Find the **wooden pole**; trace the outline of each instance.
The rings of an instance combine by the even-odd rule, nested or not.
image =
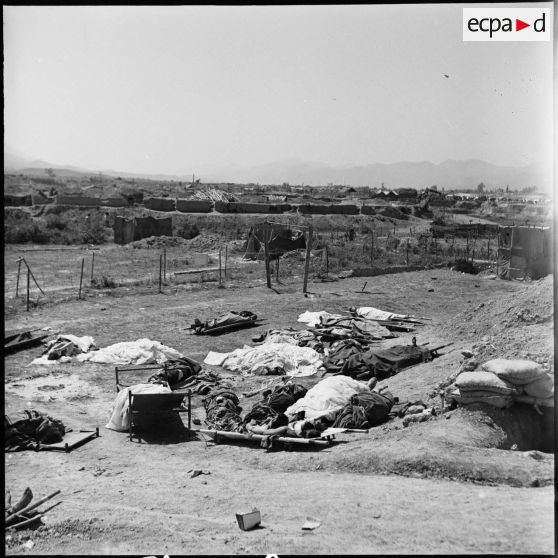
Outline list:
[[[227,277],[227,271],[228,253],[228,245],[225,245],[225,259],[224,272],[225,280]]]
[[[271,279],[270,262],[269,247],[269,243],[270,229],[269,224],[266,223],[264,230],[264,254],[266,274],[267,287],[271,289]]]
[[[306,294],[307,292],[308,275],[309,271],[310,259],[312,243],[313,229],[311,224],[308,229],[308,235],[306,251],[305,265],[304,272],[303,293]]]
[[[81,268],[80,279],[79,291],[78,296],[78,300],[81,299],[82,284],[83,280],[84,262],[85,258],[82,258]]]
[[[500,241],[500,236],[499,229],[498,227],[497,236],[497,245],[496,264],[496,276],[499,277],[499,261]]]
[[[22,262],[21,257],[18,261],[18,267],[16,283],[16,298],[18,297],[18,293],[20,277],[21,263]]]
[[[221,286],[222,282],[222,247],[220,244],[219,249],[219,286]]]
[[[22,258],[29,271],[34,282],[43,295],[45,294],[35,278],[28,264],[25,259],[26,258]]]
[[[329,264],[328,249],[326,244],[325,248],[326,264],[326,276],[328,275],[329,271]]]
[[[371,265],[373,265],[374,257],[374,231],[372,231],[371,236]]]
[[[277,259],[276,270],[276,281],[279,282],[279,266],[280,258],[278,255]]]
[[[29,301],[30,281],[30,271],[28,267],[27,268],[27,277],[26,296],[26,311],[29,311]]]
[[[406,243],[406,264],[407,268],[409,264],[409,245],[410,244]]]
[[[90,282],[92,283],[93,282],[94,272],[94,266],[95,254],[93,251],[92,255],[91,272]]]
[[[166,267],[167,259],[166,248],[164,248],[163,255],[163,279],[166,283]]]
[[[159,293],[162,293],[162,272],[163,260],[163,256],[164,255],[160,254],[160,258],[159,275]]]

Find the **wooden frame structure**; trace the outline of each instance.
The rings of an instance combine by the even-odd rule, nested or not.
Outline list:
[[[130,390],[128,393],[129,415],[130,419],[129,436],[130,441],[132,441],[135,433],[134,427],[138,425],[134,420],[140,415],[154,415],[166,413],[187,413],[188,424],[187,429],[191,432],[191,422],[192,418],[191,409],[191,401],[192,391],[176,389],[169,393],[149,393],[133,394]],[[122,372],[153,370],[162,368],[161,365],[138,365],[134,366],[115,367],[115,371],[116,389],[117,393],[122,389],[131,386],[121,383],[119,375]],[[184,408],[184,398],[187,397],[187,404]],[[141,441],[140,437],[136,435],[139,441]]]
[[[271,282],[270,257],[269,250],[269,244],[271,240],[271,231],[274,225],[284,228],[299,230],[307,233],[306,242],[306,250],[303,285],[303,293],[306,294],[307,292],[308,277],[313,234],[313,225],[294,225],[265,220],[263,224],[264,228],[264,254],[266,273],[267,287],[272,289]]]

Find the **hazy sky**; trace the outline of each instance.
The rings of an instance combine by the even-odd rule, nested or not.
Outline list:
[[[5,145],[34,158],[95,169],[178,174],[196,172],[199,168],[259,164],[292,157],[335,165],[478,158],[500,165],[521,165],[552,158],[552,42],[462,42],[462,4],[434,5],[239,7],[31,7],[4,7],[4,65]]]

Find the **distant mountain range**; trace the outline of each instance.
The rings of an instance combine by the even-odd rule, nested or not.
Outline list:
[[[429,187],[434,185],[448,189],[474,189],[482,181],[488,188],[499,187],[514,189],[537,186],[540,191],[552,192],[552,170],[539,163],[521,167],[499,166],[480,160],[449,160],[439,164],[428,162],[402,162],[387,164],[372,164],[356,166],[331,166],[321,163],[292,159],[287,159],[266,164],[248,167],[234,166],[217,168],[203,167],[194,170],[195,176],[205,183],[215,182],[254,183],[265,185],[288,183],[292,185],[336,185],[380,187],[383,183],[386,188],[414,187],[419,188]],[[52,168],[60,176],[103,174],[110,176],[155,180],[191,181],[192,174],[180,175],[134,173],[107,170],[92,170],[66,165],[56,165],[45,161],[28,159],[5,149],[4,158],[4,172],[43,173],[45,168]]]

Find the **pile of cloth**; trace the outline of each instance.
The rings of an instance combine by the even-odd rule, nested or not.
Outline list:
[[[455,382],[455,388],[450,393],[450,399],[454,399],[458,404],[467,405],[474,403],[485,403],[500,408],[508,408],[517,402],[532,404],[540,414],[540,407],[554,407],[554,376],[544,371],[540,365],[534,361],[518,359],[514,360],[502,359],[493,359],[482,364],[480,370],[461,372]]]
[[[288,343],[299,346],[304,346],[312,348],[318,352],[323,352],[323,343],[317,340],[314,333],[309,330],[297,330],[290,328],[283,329],[271,329],[256,336],[252,337],[252,341],[256,343]]]
[[[182,358],[170,360],[164,363],[162,369],[153,374],[148,378],[147,383],[168,385],[172,389],[177,389],[183,386],[186,380],[198,374],[202,368],[199,363],[187,357],[180,357]]]
[[[427,361],[432,360],[431,352],[424,347],[413,345],[397,345],[384,349],[369,348],[355,340],[349,339],[332,344],[328,355],[324,359],[324,366],[329,373],[346,375],[358,379],[368,379],[373,376],[380,380],[396,374],[403,368]]]
[[[46,344],[46,348],[42,355],[31,362],[32,365],[39,364],[46,365],[55,364],[63,362],[70,362],[74,356],[96,349],[95,343],[93,337],[87,336],[80,337],[69,334],[59,335],[53,340]]]
[[[374,321],[364,319],[333,314],[321,311],[322,312],[306,312],[300,315],[298,319],[299,322],[307,323],[314,333],[317,338],[324,341],[329,341],[339,339],[355,339],[364,343],[369,343],[395,337],[395,335],[386,328]]]
[[[194,322],[187,330],[188,333],[200,335],[216,333],[224,331],[230,331],[254,325],[257,319],[257,315],[249,311],[241,311],[239,312],[231,311],[218,317],[208,319],[203,322],[196,318]]]
[[[136,394],[169,393],[173,391],[166,385],[147,383],[144,384],[137,384],[125,388],[118,392],[114,402],[109,421],[105,426],[106,428],[120,432],[124,432],[129,430],[130,426],[129,393]]]
[[[288,343],[265,343],[255,347],[245,346],[229,353],[219,353],[210,351],[203,362],[207,364],[221,366],[228,370],[246,375],[287,375],[292,377],[311,376],[322,370],[322,361],[318,352],[308,347],[301,347]]]
[[[169,360],[182,358],[184,356],[179,351],[155,341],[145,338],[129,342],[122,342],[98,349],[95,345],[94,339],[88,336],[78,337],[71,335],[62,335],[48,345],[47,349],[41,357],[33,360],[30,364],[51,364],[77,361],[119,365],[163,363]]]
[[[38,411],[28,409],[8,414],[5,415],[5,451],[10,452],[26,450],[36,450],[40,444],[50,444],[57,443],[62,441],[66,432],[69,431],[61,421]]]
[[[247,430],[254,432],[254,427],[259,427],[264,431],[281,427],[288,425],[288,419],[285,413],[286,409],[306,395],[307,389],[303,386],[289,381],[281,385],[276,386],[271,390],[267,390],[262,393],[262,400],[254,405],[244,418],[244,424]]]
[[[90,351],[84,354],[77,355],[75,359],[80,362],[88,361],[96,363],[120,365],[137,364],[150,364],[154,363],[161,364],[169,360],[175,360],[184,357],[180,352],[157,341],[154,341],[147,338],[143,338],[130,342],[120,342],[101,349]]]

